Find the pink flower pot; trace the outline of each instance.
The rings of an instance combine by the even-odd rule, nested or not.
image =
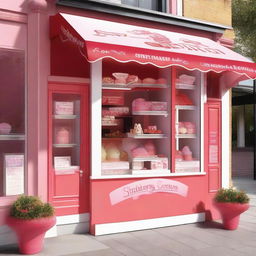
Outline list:
[[[20,253],[25,254],[35,254],[41,251],[43,247],[45,233],[48,230],[56,224],[56,217],[54,216],[52,217],[48,217],[37,219],[27,220],[10,217],[7,218],[7,225],[13,229],[17,235]]]
[[[221,215],[224,228],[228,230],[234,230],[238,228],[240,218],[240,214],[244,212],[249,209],[249,204],[233,203],[225,203],[215,202],[214,204],[219,211]]]

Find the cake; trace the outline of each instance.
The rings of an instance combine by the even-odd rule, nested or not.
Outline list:
[[[192,161],[193,160],[192,157],[192,153],[189,147],[188,146],[184,146],[182,149],[183,160],[184,159],[186,161]]]

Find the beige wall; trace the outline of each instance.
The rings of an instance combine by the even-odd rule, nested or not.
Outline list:
[[[185,17],[197,19],[207,21],[224,25],[231,26],[232,22],[232,18],[231,5],[232,0],[183,0],[184,5],[183,6],[183,14]],[[232,30],[227,30],[224,34],[225,39],[226,38],[233,39],[234,35]]]

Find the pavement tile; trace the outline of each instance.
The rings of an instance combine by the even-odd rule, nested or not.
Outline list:
[[[180,232],[181,231],[175,230],[171,230],[171,228],[166,228],[168,229],[157,229],[157,233],[158,232],[167,236],[173,239],[174,240],[186,245],[194,249],[200,249],[210,247],[210,245],[195,238],[194,237],[193,232],[188,232],[188,234]]]
[[[140,253],[136,251],[132,248],[129,247],[124,244],[122,244],[114,239],[108,239],[110,240],[106,240],[102,241],[103,243],[112,249],[127,256],[141,256],[141,253]]]
[[[106,250],[102,250],[87,252],[76,254],[69,254],[66,256],[125,256],[125,254],[122,254],[111,249],[104,249]],[[57,256],[61,256],[63,255],[59,255]]]
[[[229,248],[223,247],[209,247],[211,248],[206,248],[198,250],[197,252],[197,256],[230,256],[249,256],[246,254],[240,254],[242,253],[235,250]]]
[[[240,249],[237,249],[238,252],[242,255],[255,256],[256,254],[256,247],[254,246],[255,247],[249,246],[241,246]]]

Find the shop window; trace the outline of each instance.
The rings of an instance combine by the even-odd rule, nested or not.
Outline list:
[[[102,70],[102,133],[101,175],[106,176],[110,175],[137,176],[147,176],[176,175],[180,173],[197,173],[201,171],[201,147],[202,143],[201,134],[201,73],[197,71],[188,71],[184,69],[159,68],[148,65],[142,65],[135,63],[128,63],[124,64],[108,60],[104,60]],[[175,76],[174,80],[171,76]]]
[[[0,78],[1,82],[0,91],[0,196],[10,196],[24,193],[24,185],[25,147],[25,56],[24,51],[19,51],[4,49],[0,49]]]
[[[202,143],[201,126],[202,123],[201,118],[202,118],[201,113],[201,79],[202,73],[195,71],[191,72],[181,68],[177,68],[175,86],[176,90],[175,97],[175,144],[176,148],[175,157],[175,173],[184,173],[199,172],[201,169],[201,147]]]
[[[146,9],[163,12],[166,12],[166,3],[165,5],[166,0],[122,0],[121,3],[124,4],[132,6],[141,8]]]

